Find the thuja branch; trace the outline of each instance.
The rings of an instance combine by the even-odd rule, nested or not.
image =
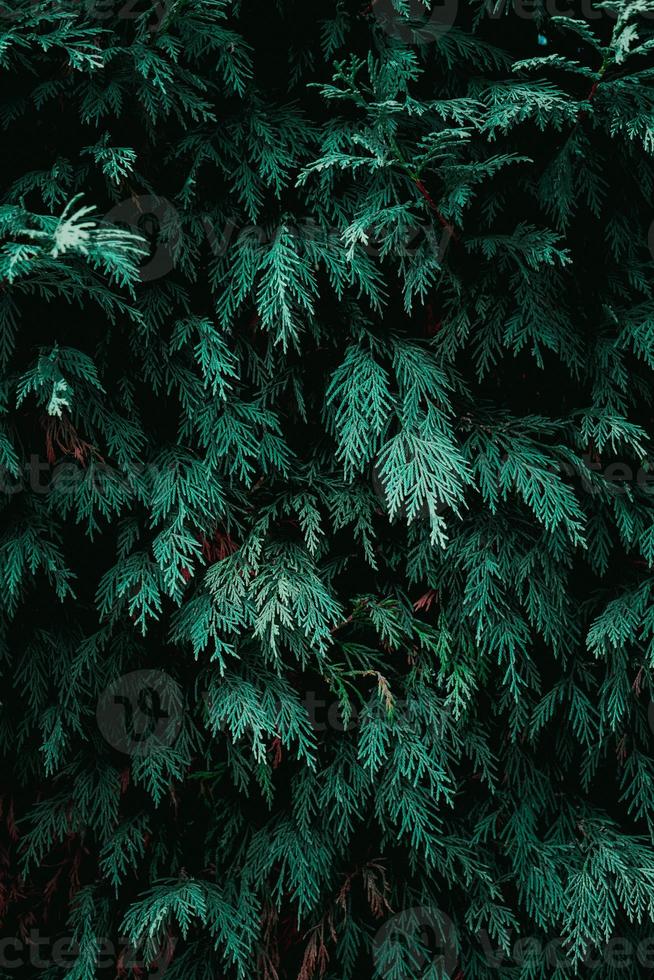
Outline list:
[[[453,224],[447,220],[438,207],[430,193],[424,182],[420,177],[419,172],[406,161],[394,137],[390,136],[389,140],[394,152],[394,158],[411,179],[422,197],[441,225],[455,242],[459,240],[459,234]]]

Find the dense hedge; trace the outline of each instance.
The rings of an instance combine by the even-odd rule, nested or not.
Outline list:
[[[50,980],[162,975],[173,980],[405,980],[644,976],[654,964],[654,762],[649,714],[654,664],[653,392],[654,4],[447,0],[428,11],[412,0],[267,0],[5,0],[0,5],[1,124],[4,128],[0,209],[0,647],[1,691],[0,974]]]

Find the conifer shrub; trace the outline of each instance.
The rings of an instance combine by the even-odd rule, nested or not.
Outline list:
[[[175,980],[468,980],[645,977],[654,965],[654,477],[652,462],[654,371],[654,3],[529,0],[312,0],[1,0],[0,13],[3,147],[0,210],[0,702],[0,976],[74,980],[162,976]]]

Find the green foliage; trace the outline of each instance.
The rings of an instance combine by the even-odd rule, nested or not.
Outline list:
[[[467,1],[438,5],[417,24],[409,2],[198,0],[17,0],[0,6],[1,123],[6,143],[0,199],[0,699],[0,919],[4,936],[68,937],[70,956],[37,967],[23,949],[22,974],[56,980],[142,975],[165,968],[171,980],[406,980],[515,978],[644,976],[654,915],[654,517],[652,482],[654,366],[654,87],[654,5],[648,0],[572,5],[564,17],[538,5]],[[624,968],[610,955],[616,941],[629,946]]]

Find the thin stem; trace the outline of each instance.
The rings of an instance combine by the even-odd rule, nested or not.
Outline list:
[[[419,173],[405,160],[396,140],[393,136],[389,136],[390,143],[395,153],[395,158],[414,183],[419,192],[437,218],[442,227],[448,232],[451,238],[455,241],[459,241],[459,234],[453,225],[443,216],[424,183],[420,178]]]

